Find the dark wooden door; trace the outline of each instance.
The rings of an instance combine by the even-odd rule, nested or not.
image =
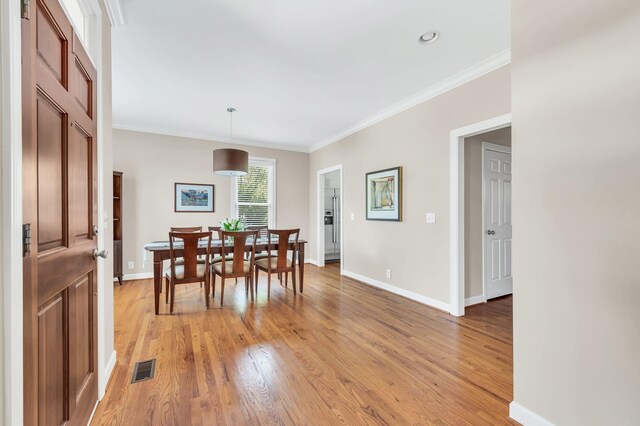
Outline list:
[[[24,351],[25,425],[86,424],[97,399],[97,267],[91,252],[97,247],[97,215],[96,72],[57,0],[35,0],[30,2],[30,18],[22,22],[23,108],[23,193],[24,223],[31,226],[31,249],[24,257]]]

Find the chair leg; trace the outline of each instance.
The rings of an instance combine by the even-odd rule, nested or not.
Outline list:
[[[253,285],[256,296],[257,298],[258,284],[259,270],[256,266],[255,271],[254,281]]]
[[[206,275],[205,282],[205,294],[204,292],[205,299],[205,304],[208,309],[210,305],[209,296],[210,282],[209,277],[210,276]]]
[[[220,305],[221,307],[223,306],[224,292],[225,286],[225,282],[224,278],[221,278],[221,301]]]
[[[251,300],[253,303],[254,299],[254,287],[253,278],[253,274],[250,272],[248,276],[250,289],[251,295]]]
[[[270,299],[270,295],[271,279],[271,274],[267,272],[268,276],[268,299]]]
[[[172,282],[170,286],[171,295],[170,298],[170,312],[172,315],[173,311],[175,298],[175,283]]]
[[[284,273],[285,279],[285,288],[289,287],[288,286],[288,272],[286,272]]]
[[[249,292],[248,277],[246,276],[244,277],[245,289],[245,295],[248,296]]]
[[[236,276],[235,280],[235,284],[239,283],[238,282],[238,278]]]
[[[214,298],[215,296],[216,278],[216,272],[212,273],[212,286],[211,297]]]
[[[296,285],[296,278],[295,267],[293,267],[291,273],[292,279],[292,283],[294,295],[297,294]]]
[[[165,277],[165,304],[168,304],[169,300],[170,283],[170,279],[167,277]]]

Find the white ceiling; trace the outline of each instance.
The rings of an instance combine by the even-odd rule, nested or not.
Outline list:
[[[115,127],[226,141],[229,132],[228,105],[237,108],[234,118],[234,138],[256,144],[283,146],[301,150],[334,140],[384,110],[508,49],[510,45],[510,0],[301,0],[122,0],[127,25],[113,27],[113,107]],[[441,40],[429,45],[418,42],[420,34],[433,29],[441,31]]]

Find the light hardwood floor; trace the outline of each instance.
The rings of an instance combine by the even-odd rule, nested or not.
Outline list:
[[[246,300],[243,283],[227,282],[224,309],[219,307],[219,279],[214,303],[207,312],[199,284],[176,287],[175,315],[153,315],[152,280],[128,282],[115,288],[115,342],[118,360],[105,397],[98,406],[92,424],[135,425],[182,425],[265,424],[320,425],[349,424],[481,425],[516,424],[508,418],[508,405],[512,398],[512,307],[511,296],[469,308],[465,317],[459,319],[442,312],[340,276],[337,264],[323,268],[307,266],[304,294],[295,296],[273,279],[271,301],[266,299],[266,277],[262,274],[257,301],[253,304]],[[130,385],[135,361],[157,358],[156,377],[152,380]],[[162,297],[161,312],[169,312]]]

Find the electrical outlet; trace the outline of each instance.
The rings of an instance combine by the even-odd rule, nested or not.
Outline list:
[[[129,261],[128,264],[128,268],[129,270],[133,270],[134,268],[134,263],[133,261]]]
[[[354,221],[355,219],[355,213],[351,213],[350,218],[351,216],[351,221]]]
[[[386,278],[389,279],[391,278],[391,269],[386,269]]]
[[[426,222],[430,224],[435,224],[436,222],[436,214],[434,213],[427,213],[426,216]]]

